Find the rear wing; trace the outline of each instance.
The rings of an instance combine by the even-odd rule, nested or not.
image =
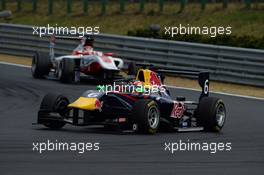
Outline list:
[[[154,71],[160,74],[178,75],[184,75],[189,77],[196,78],[198,77],[198,83],[202,89],[202,91],[199,99],[209,96],[209,72],[190,71],[174,70],[158,69]]]
[[[81,39],[85,38],[85,35],[84,37],[72,36],[64,36],[52,35],[50,36],[56,38],[54,39],[59,39],[72,40],[83,40]]]
[[[82,42],[86,41],[85,40],[85,35],[84,37],[72,36],[62,36],[54,35],[50,35],[46,37],[50,37],[50,41],[49,39],[50,43],[49,47],[50,49],[49,54],[51,59],[54,60],[55,56],[55,52],[54,51],[56,39],[69,40],[78,40]]]
[[[54,35],[50,35],[46,37],[50,37],[50,44],[56,45],[55,44],[56,39],[69,40],[77,40],[82,41],[80,40],[85,40],[86,37],[71,36],[62,36]]]
[[[159,74],[163,84],[163,82],[165,78],[164,74],[173,75],[182,75],[187,76],[191,78],[197,79],[198,76],[198,83],[200,86],[202,90],[199,100],[204,97],[210,96],[209,95],[209,79],[210,77],[209,72],[205,71],[199,72],[199,71],[181,70],[174,70],[164,69],[160,69],[156,66],[150,63],[136,63],[136,65],[141,67],[144,69],[149,69]]]

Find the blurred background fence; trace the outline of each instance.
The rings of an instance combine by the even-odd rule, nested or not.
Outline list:
[[[145,9],[146,4],[150,3],[155,4],[158,8],[160,13],[164,11],[164,5],[167,3],[171,3],[180,4],[180,8],[178,12],[182,12],[188,4],[189,3],[196,3],[200,4],[201,11],[205,10],[206,9],[206,5],[210,3],[222,3],[222,8],[228,8],[228,5],[231,1],[232,3],[236,2],[242,4],[243,3],[245,8],[250,9],[254,3],[257,7],[259,3],[263,3],[264,1],[262,0],[241,0],[243,1],[235,0],[176,0],[121,0],[0,0],[1,10],[5,10],[7,7],[9,3],[16,3],[17,9],[18,12],[22,10],[23,10],[24,5],[27,4],[31,3],[33,13],[37,13],[38,9],[38,3],[43,2],[41,1],[46,1],[47,5],[47,14],[51,15],[52,14],[54,13],[54,7],[56,3],[63,1],[65,1],[65,5],[67,6],[65,13],[69,15],[73,12],[72,11],[74,3],[78,2],[82,2],[82,7],[80,7],[80,10],[82,10],[84,14],[89,14],[89,9],[94,7],[92,6],[99,3],[101,7],[101,14],[105,14],[106,13],[108,8],[107,8],[109,3],[115,3],[119,4],[119,12],[122,13],[126,11],[126,8],[127,4],[132,3],[137,3],[138,7],[137,12],[139,13],[143,13]]]
[[[142,62],[151,63],[162,68],[174,70],[185,70],[208,71],[211,73],[211,80],[235,83],[264,87],[264,63],[263,59],[264,55],[264,50],[237,48],[231,47],[183,42],[173,41],[168,41],[157,39],[143,38],[115,35],[101,34],[95,36],[95,49],[104,52],[112,52],[118,57],[129,60],[142,63]],[[32,26],[4,24],[0,24],[0,53],[24,56],[32,56],[37,50],[47,52],[49,51],[49,37],[40,37],[33,34]],[[61,55],[70,54],[75,47],[77,46],[78,42],[70,40],[58,40],[55,49],[56,54]]]

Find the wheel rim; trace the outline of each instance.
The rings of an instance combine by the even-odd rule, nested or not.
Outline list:
[[[63,99],[61,99],[61,101],[60,99],[56,105],[56,111],[62,116],[66,114],[67,114],[68,111],[66,110],[69,103],[67,100]]]
[[[157,128],[157,127],[159,123],[159,113],[157,107],[153,107],[149,109],[148,114],[148,118],[149,126],[153,129]]]
[[[216,119],[218,126],[222,127],[225,121],[226,114],[224,105],[223,104],[219,104],[221,105],[218,105],[218,107],[216,111]]]

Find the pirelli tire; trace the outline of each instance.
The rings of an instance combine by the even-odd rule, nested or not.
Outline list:
[[[51,63],[50,64],[49,54],[44,52],[37,52],[33,55],[32,59],[32,63],[31,68],[32,76],[35,78],[42,78],[47,75],[48,75],[50,71],[50,67]]]
[[[223,127],[225,123],[226,117],[226,109],[224,103],[221,99],[213,97],[205,97],[201,99],[197,109],[197,121],[200,126],[203,126],[205,131],[212,132],[220,132]]]
[[[49,113],[58,113],[61,117],[60,121],[58,118],[57,118],[53,120],[52,118],[51,120],[44,122],[46,123],[41,123],[45,126],[52,129],[59,129],[63,127],[66,123],[63,120],[63,116],[64,116],[68,113],[68,109],[67,107],[69,103],[69,101],[65,96],[51,93],[50,93],[46,95],[45,95],[41,103],[40,108],[42,110],[44,110]],[[40,115],[39,117],[41,117]]]
[[[75,63],[74,59],[64,58],[60,61],[60,63],[58,69],[58,76],[59,80],[63,83],[72,83],[74,81],[75,75]]]
[[[133,117],[135,120],[137,124],[137,130],[139,133],[146,134],[155,134],[158,130],[160,123],[160,113],[159,108],[156,102],[152,100],[151,100],[142,99],[135,102],[133,108]]]

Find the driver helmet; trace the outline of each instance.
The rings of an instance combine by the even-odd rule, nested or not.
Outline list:
[[[89,46],[93,47],[94,39],[92,36],[89,35],[85,37],[84,47],[85,46]]]

